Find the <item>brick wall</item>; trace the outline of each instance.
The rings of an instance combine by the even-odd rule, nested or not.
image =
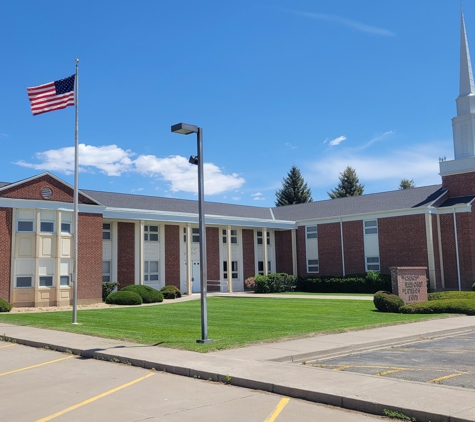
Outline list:
[[[292,255],[292,243],[291,230],[285,231],[275,231],[276,268],[276,272],[279,273],[281,272],[289,274],[293,274]]]
[[[85,303],[98,302],[102,301],[102,232],[103,216],[100,214],[84,214],[80,213],[78,220],[78,232],[79,230],[78,244],[78,303]]]
[[[242,232],[243,256],[244,263],[243,261],[244,280],[250,277],[254,277],[256,272],[255,269],[255,260],[254,237],[254,230],[250,229],[243,229]]]
[[[0,297],[10,302],[11,301],[10,294],[11,266],[12,230],[12,208],[0,208]]]
[[[219,229],[216,227],[206,227],[206,242],[207,264],[207,279],[210,281],[220,281],[220,270],[219,247]],[[209,290],[219,290],[219,286],[208,286]]]
[[[340,223],[330,223],[328,224],[320,224],[317,226],[318,240],[319,270],[319,276],[341,276],[343,272],[342,267],[342,257],[341,240]]]
[[[356,274],[360,274],[365,272],[365,263],[363,229],[363,221],[350,221],[348,222],[343,222],[343,227],[345,267],[345,271],[347,275]]]
[[[306,242],[305,227],[303,226],[298,227],[296,236],[297,238],[297,260],[298,276],[302,277],[306,277],[308,275],[306,269],[307,269],[306,264]]]
[[[165,285],[173,285],[180,289],[180,227],[176,225],[166,225],[165,228]]]
[[[73,189],[65,185],[49,175],[45,175],[45,176],[25,182],[11,188],[7,188],[0,193],[0,196],[5,197],[26,199],[45,200],[41,194],[42,189],[47,187],[51,189],[53,195],[47,200],[60,202],[73,203]],[[78,198],[79,202],[86,204],[94,204],[91,200],[80,194]]]
[[[442,186],[448,190],[448,197],[455,197],[467,195],[473,195],[475,191],[475,172],[468,172],[466,173],[458,174],[442,176]]]
[[[456,213],[457,231],[459,250],[460,279],[461,290],[471,290],[472,285],[475,281],[475,266],[474,227],[475,224],[473,211],[470,213]],[[458,278],[457,280],[457,290],[458,288]]]
[[[135,284],[135,223],[118,222],[118,249],[117,253],[118,271],[118,282],[121,288],[130,285]]]
[[[434,258],[435,264],[436,280],[436,284],[435,289],[438,290],[442,289],[441,265],[440,258],[439,238],[437,224],[437,215],[431,215],[431,219],[433,239]]]
[[[427,247],[425,225],[425,217],[423,213],[418,215],[393,217],[378,219],[378,233],[379,243],[381,272],[388,274],[390,273],[389,267],[408,267],[412,266],[421,267],[428,267]]]

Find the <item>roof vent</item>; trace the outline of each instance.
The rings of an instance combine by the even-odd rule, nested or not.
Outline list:
[[[50,199],[53,193],[51,188],[47,187],[45,187],[41,189],[41,195],[43,199]]]

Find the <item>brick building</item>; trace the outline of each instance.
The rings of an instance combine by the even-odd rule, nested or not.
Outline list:
[[[344,275],[374,270],[388,273],[392,266],[426,266],[431,290],[470,289],[475,279],[475,211],[471,208],[475,197],[475,89],[462,15],[460,74],[460,94],[457,100],[457,115],[453,120],[454,160],[440,162],[441,184],[430,186],[274,208],[255,207],[205,202],[208,289],[244,291],[244,279],[259,273],[284,272],[301,276]],[[167,284],[174,284],[184,293],[200,292],[198,209],[197,201],[193,201],[86,190],[80,190],[79,195],[77,270],[78,304],[101,301],[102,281],[118,281],[122,287],[129,284],[144,284],[158,289]],[[45,173],[14,183],[0,183],[0,296],[16,306],[41,306],[69,304],[72,299],[71,276],[74,266],[73,188],[53,174]]]

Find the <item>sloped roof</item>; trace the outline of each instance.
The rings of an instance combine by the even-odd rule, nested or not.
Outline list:
[[[449,198],[439,205],[438,208],[445,208],[463,204],[468,204],[474,200],[475,199],[475,195],[467,195],[469,196],[465,196]]]
[[[118,208],[144,210],[197,214],[198,212],[198,201],[140,195],[116,193],[90,190],[80,190],[107,207]],[[244,218],[267,219],[273,219],[272,214],[269,208],[248,206],[205,201],[205,214]]]
[[[290,220],[297,221],[353,215],[376,212],[383,212],[401,210],[428,206],[446,191],[441,185],[430,186],[422,187],[356,196],[318,201],[306,204],[300,204],[272,208],[276,220]]]

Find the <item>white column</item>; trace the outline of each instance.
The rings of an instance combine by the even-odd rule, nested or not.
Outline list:
[[[264,271],[264,276],[267,276],[268,274],[268,257],[267,238],[267,230],[266,228],[262,228],[262,239],[263,245],[264,265],[263,263]]]
[[[186,276],[187,290],[187,294],[190,295],[192,294],[192,271],[191,248],[191,243],[192,237],[191,224],[187,222],[186,229]]]
[[[143,263],[144,255],[143,250],[144,242],[143,237],[144,239],[144,221],[141,221],[135,224],[135,280],[134,284],[138,284],[142,285],[144,278],[144,268]]]
[[[231,226],[227,226],[227,236],[226,234],[227,242],[227,270],[228,292],[231,293],[233,292],[232,281],[232,264],[231,243]]]
[[[436,276],[435,263],[434,248],[433,239],[432,220],[430,212],[425,214],[426,241],[427,245],[428,261],[428,270],[429,276],[430,286],[433,291],[436,289]]]

